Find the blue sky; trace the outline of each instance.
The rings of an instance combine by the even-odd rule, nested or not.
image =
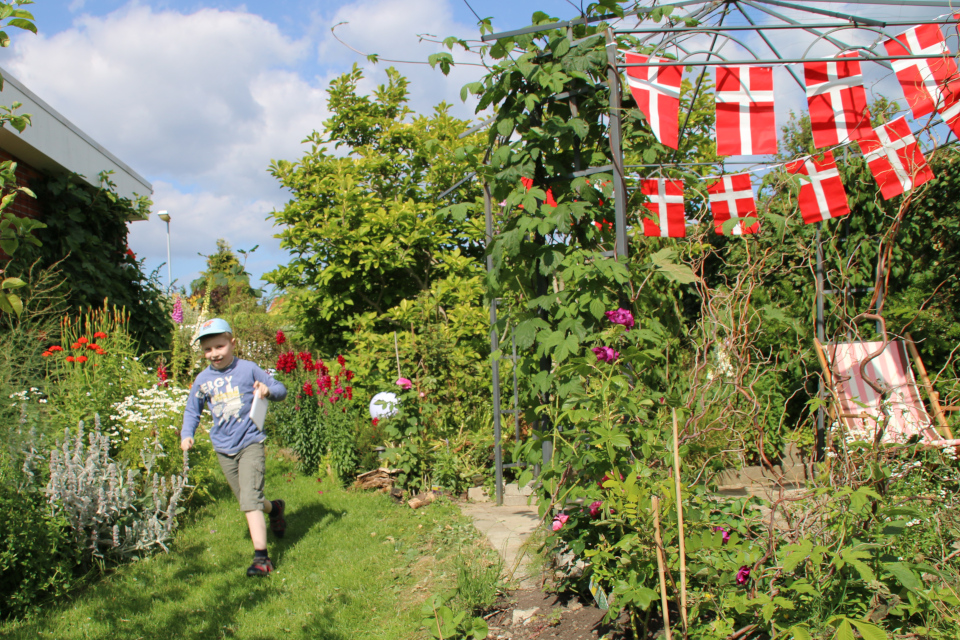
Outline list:
[[[14,31],[12,47],[0,51],[0,65],[87,133],[153,183],[155,210],[170,211],[173,277],[186,286],[204,266],[199,254],[213,251],[217,238],[225,238],[236,249],[259,248],[246,265],[255,278],[286,261],[266,214],[283,206],[289,197],[266,171],[272,159],[298,160],[305,151],[301,141],[327,118],[325,90],[330,80],[359,62],[367,75],[363,91],[383,81],[386,64],[373,65],[331,38],[330,27],[344,21],[336,33],[358,50],[388,58],[424,61],[441,46],[418,40],[418,33],[477,39],[476,17],[463,0],[368,0],[336,1],[274,0],[247,4],[211,1],[38,0],[32,7],[40,34]],[[459,101],[460,86],[478,78],[483,69],[462,65],[446,77],[426,65],[396,65],[411,81],[411,106],[422,113],[446,99],[459,117],[473,117],[473,106]],[[493,17],[497,31],[526,26],[535,8],[561,18],[575,17],[580,0],[539,0],[532,2],[469,0],[480,17]],[[131,225],[130,245],[151,270],[166,261],[165,225],[155,218]],[[936,15],[947,10],[902,6],[869,7],[838,4],[820,5],[876,18],[904,19],[917,15]],[[778,117],[782,125],[789,110],[803,111],[806,99],[789,77],[778,83]],[[901,98],[892,73],[872,70],[867,89]],[[776,39],[785,54],[800,55],[808,43],[779,31]],[[958,48],[952,27],[945,30],[952,50]],[[861,44],[868,44],[877,35],[866,33]],[[460,61],[470,61],[462,52],[454,54]]]
[[[39,0],[29,8],[35,14],[39,35],[13,32],[13,46],[0,52],[0,65],[153,184],[154,211],[167,210],[171,215],[172,272],[177,283],[188,284],[204,265],[198,253],[210,253],[221,236],[237,248],[260,247],[247,264],[255,278],[287,260],[266,217],[289,198],[266,171],[271,159],[298,159],[305,150],[300,142],[326,118],[325,91],[328,82],[358,62],[367,70],[366,90],[383,80],[386,64],[372,65],[331,38],[330,27],[341,21],[337,34],[358,49],[390,58],[421,60],[441,49],[435,44],[417,42],[419,33],[477,38],[476,19],[463,0],[375,0],[311,2],[296,0],[245,3],[214,1]],[[443,100],[453,103],[460,117],[473,117],[473,106],[460,103],[459,88],[479,75],[478,67],[462,67],[447,77],[427,66],[395,65],[412,80],[411,105],[422,111]],[[151,270],[166,261],[165,225],[156,218],[131,225],[130,245]],[[528,25],[532,9],[518,9],[528,3],[470,0],[480,16],[492,16],[499,29]],[[563,0],[547,0],[531,5],[562,17],[574,16],[575,8]]]

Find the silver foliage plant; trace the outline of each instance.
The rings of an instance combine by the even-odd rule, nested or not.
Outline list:
[[[145,472],[130,468],[110,457],[110,437],[102,433],[98,414],[93,431],[86,434],[81,420],[75,435],[66,430],[64,437],[50,453],[50,479],[45,491],[55,514],[65,518],[77,545],[99,559],[127,560],[159,549],[168,550],[167,544],[176,526],[177,506],[187,482],[188,467],[186,453],[182,473],[166,479],[151,471],[158,455],[164,455],[155,442],[153,447],[147,441],[140,453]]]

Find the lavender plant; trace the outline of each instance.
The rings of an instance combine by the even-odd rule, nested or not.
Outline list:
[[[50,478],[46,488],[47,497],[55,515],[62,516],[67,522],[74,543],[85,551],[85,559],[126,560],[160,549],[167,551],[167,543],[175,528],[179,502],[187,483],[189,466],[185,454],[182,473],[165,478],[153,472],[158,452],[152,444],[145,442],[141,451],[144,473],[140,472],[110,457],[110,437],[101,431],[99,416],[95,415],[93,432],[87,433],[81,420],[74,436],[67,431],[64,438],[50,453]]]

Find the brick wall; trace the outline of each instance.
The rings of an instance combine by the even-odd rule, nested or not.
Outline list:
[[[20,192],[7,210],[19,216],[38,219],[42,217],[42,209],[38,200]],[[17,163],[16,176],[18,186],[30,187],[30,182],[42,175],[39,171],[0,148],[0,162],[11,160]],[[9,260],[7,254],[0,249],[0,261]]]

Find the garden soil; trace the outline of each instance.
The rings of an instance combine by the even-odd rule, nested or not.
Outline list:
[[[596,640],[602,638],[610,640],[621,637],[613,625],[602,622],[605,612],[599,609],[591,602],[584,602],[572,596],[550,594],[537,589],[515,591],[503,598],[494,611],[486,617],[489,627],[488,640]]]

